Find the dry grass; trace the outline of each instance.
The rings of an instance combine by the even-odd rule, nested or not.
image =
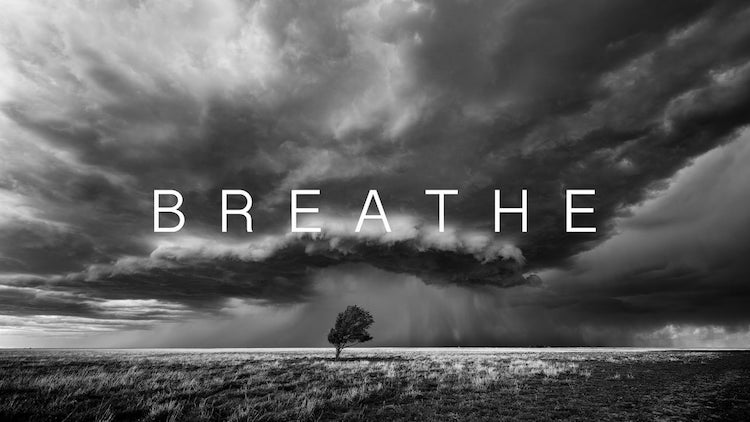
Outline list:
[[[601,420],[660,419],[748,419],[750,353],[623,352],[506,352],[496,349],[447,349],[436,351],[366,349],[351,351],[343,361],[332,361],[330,352],[319,350],[232,352],[129,351],[0,351],[0,420],[89,420],[96,421],[141,420],[149,421],[220,420],[236,421],[349,419],[354,420],[433,419],[448,420],[485,419],[597,419]]]

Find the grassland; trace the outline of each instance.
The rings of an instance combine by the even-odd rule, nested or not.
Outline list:
[[[407,349],[348,349],[342,360],[334,361],[329,350],[246,351],[84,350],[0,350],[0,421],[32,420],[69,421],[77,420],[108,421],[132,420],[159,421],[219,420],[237,421],[296,420],[554,420],[750,420],[750,352],[617,351],[592,349],[573,351],[478,349],[411,350]]]

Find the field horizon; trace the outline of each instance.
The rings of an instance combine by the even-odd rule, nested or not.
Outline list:
[[[584,351],[619,352],[656,352],[660,351],[707,352],[715,351],[719,352],[746,351],[750,352],[750,347],[650,347],[628,346],[531,346],[525,347],[510,346],[506,347],[500,346],[430,346],[426,347],[418,346],[356,346],[347,348],[346,351],[397,351],[401,350],[412,351],[449,351],[453,350],[472,351],[493,351],[515,353],[547,351],[560,353]],[[251,352],[317,351],[333,351],[334,347],[312,346],[288,347],[265,347],[261,346],[251,347],[4,347],[0,346],[0,350],[69,350],[158,351],[167,351],[180,352],[185,351],[208,352]]]
[[[347,349],[337,361],[331,348],[173,349],[0,349],[0,416],[2,420],[168,421],[396,420],[746,420],[750,415],[750,352],[745,350],[692,350],[625,348],[398,348],[366,347]]]

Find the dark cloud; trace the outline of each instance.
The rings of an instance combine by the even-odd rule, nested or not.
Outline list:
[[[458,245],[455,251],[440,251],[424,247],[421,239],[396,241],[386,246],[375,241],[362,243],[352,238],[289,238],[274,244],[242,246],[227,250],[215,245],[211,251],[207,241],[198,247],[174,245],[157,249],[149,258],[125,258],[113,264],[101,264],[90,266],[86,271],[51,277],[32,277],[16,276],[4,281],[10,286],[62,293],[72,293],[86,300],[92,297],[105,300],[150,299],[182,304],[197,310],[220,311],[228,298],[254,299],[263,303],[292,304],[314,299],[314,288],[311,277],[314,271],[345,263],[364,263],[395,273],[417,274],[430,283],[455,283],[465,285],[485,285],[497,287],[510,287],[522,285],[538,285],[539,281],[532,276],[526,277],[520,274],[521,264],[511,259],[496,259],[493,254],[505,254],[505,250],[477,249],[475,254],[470,254],[467,246]],[[257,247],[257,254],[249,256],[243,252]],[[2,299],[14,304],[16,299],[10,296]],[[486,262],[476,254],[487,254]]]
[[[73,233],[67,231],[65,227],[56,227],[50,224],[19,221],[2,228],[0,235],[5,241],[0,247],[0,270],[11,272],[51,273],[76,270],[82,262],[90,262],[95,258],[96,252],[94,244],[84,236],[77,236]]]
[[[563,2],[326,2],[194,2],[178,4],[104,2],[78,11],[77,5],[46,3],[12,5],[3,19],[0,58],[2,128],[0,168],[0,283],[11,289],[0,301],[7,316],[49,313],[87,318],[106,318],[109,301],[158,301],[145,307],[180,306],[196,315],[223,313],[234,299],[295,308],[322,300],[315,277],[343,266],[356,274],[367,268],[421,280],[433,289],[459,288],[523,302],[566,324],[557,331],[552,324],[525,324],[539,332],[517,341],[598,344],[638,342],[638,333],[678,323],[727,325],[747,323],[740,307],[719,305],[727,292],[743,298],[745,269],[731,258],[747,250],[741,242],[720,242],[706,233],[720,226],[745,231],[747,221],[725,217],[697,234],[676,223],[723,215],[695,199],[693,215],[686,212],[670,183],[683,168],[704,176],[741,173],[735,166],[725,173],[713,165],[691,166],[692,161],[743,142],[742,131],[750,120],[750,10],[741,2],[668,1]],[[320,188],[321,196],[309,200],[321,209],[322,237],[292,237],[289,232],[289,189]],[[152,190],[179,189],[185,197],[186,228],[178,235],[152,232]],[[231,219],[230,233],[220,234],[220,189],[247,189],[253,196],[254,233],[244,233],[241,219]],[[374,224],[358,236],[353,228],[368,190],[378,188],[395,232],[383,235]],[[575,219],[576,224],[597,226],[596,234],[565,233],[565,191],[570,188],[595,188],[597,196],[578,200],[597,213]],[[493,233],[493,190],[500,188],[505,206],[518,205],[521,188],[529,189],[529,233],[520,233],[518,217],[504,216],[501,235]],[[674,264],[689,233],[712,245],[725,244],[722,254],[686,254],[691,266]],[[461,195],[446,198],[447,233],[436,233],[437,200],[423,194],[426,188],[458,188]],[[650,242],[675,253],[629,259]],[[473,333],[469,343],[499,343],[489,326]],[[743,196],[744,183],[736,190],[721,190],[715,200],[724,204]],[[444,330],[422,343],[459,343]],[[659,211],[645,212],[640,206],[662,195]],[[121,318],[139,320],[153,310]],[[583,327],[599,314],[602,324]]]
[[[744,258],[750,250],[748,239],[750,223],[746,212],[748,197],[739,193],[744,191],[748,174],[745,164],[749,151],[746,132],[733,143],[716,149],[698,159],[694,164],[678,173],[667,190],[635,208],[632,215],[617,220],[618,233],[598,246],[575,257],[568,270],[551,270],[543,275],[557,295],[565,299],[562,309],[572,310],[565,320],[589,320],[610,326],[626,325],[633,333],[638,326],[642,331],[657,330],[662,327],[684,324],[696,327],[724,327],[729,330],[747,332],[748,315],[744,305],[750,297],[745,281],[750,274]],[[684,335],[677,330],[668,335]]]

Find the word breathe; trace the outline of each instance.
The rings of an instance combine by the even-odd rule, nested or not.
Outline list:
[[[183,203],[183,196],[177,190],[154,190],[154,232],[177,232],[182,229],[186,221],[185,215],[180,209]],[[222,190],[222,232],[228,232],[228,215],[244,216],[246,223],[246,232],[252,232],[252,219],[250,212],[253,202],[251,196],[246,190]],[[391,229],[377,190],[370,189],[364,203],[354,232],[360,232],[365,220],[379,220],[386,232],[390,233]],[[566,232],[573,233],[596,233],[596,227],[573,227],[572,214],[593,214],[595,209],[586,207],[573,207],[573,197],[580,195],[595,195],[595,189],[568,189],[566,193]],[[300,227],[298,221],[298,214],[315,214],[319,212],[319,208],[298,208],[298,197],[304,195],[320,195],[320,190],[314,189],[291,190],[291,233],[318,233],[323,230],[319,227]],[[500,190],[496,189],[494,193],[495,213],[495,232],[501,232],[500,218],[502,214],[521,214],[521,231],[527,233],[528,208],[527,189],[522,189],[521,207],[501,207]],[[441,233],[445,231],[445,195],[458,195],[458,189],[426,189],[425,195],[438,195],[438,228]],[[160,216],[163,212],[176,215],[178,219],[177,225],[170,227],[163,227],[160,223]],[[245,198],[245,206],[238,209],[229,209],[228,200],[230,196],[239,196]],[[160,206],[160,200],[162,196],[171,196],[176,198],[176,204],[169,206]],[[368,214],[373,201],[376,206],[378,214]]]

